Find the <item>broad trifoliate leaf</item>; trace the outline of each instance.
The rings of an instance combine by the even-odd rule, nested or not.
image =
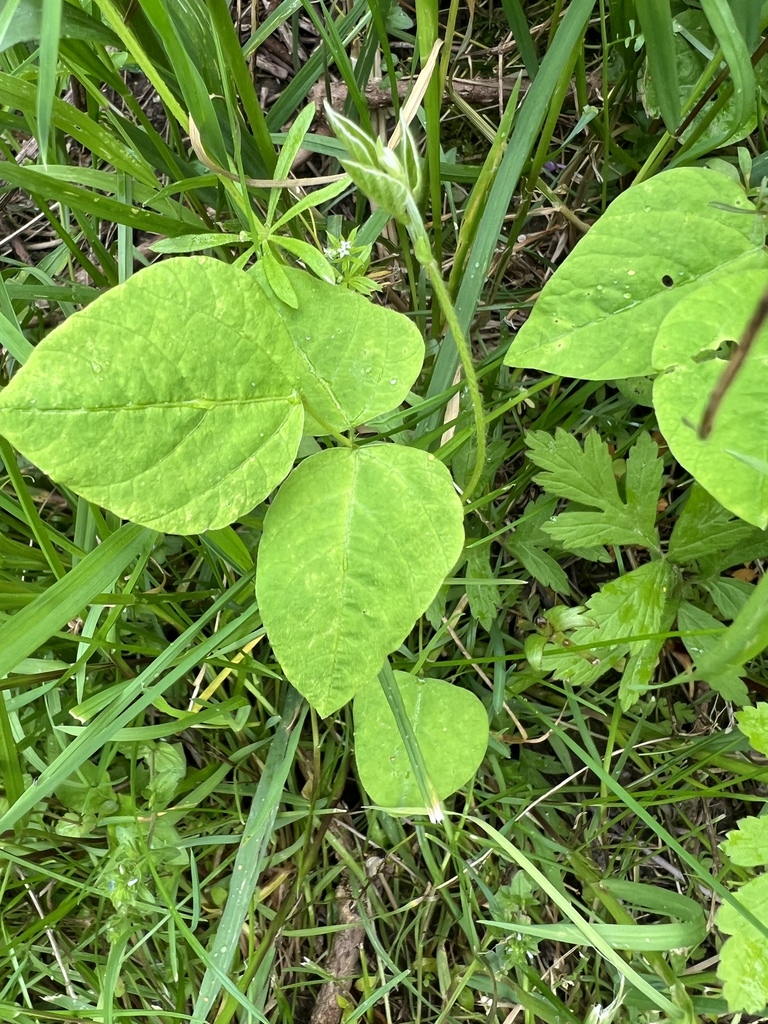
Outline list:
[[[505,360],[508,365],[536,368],[567,376],[596,379],[643,376],[654,370],[651,355],[655,336],[665,315],[681,298],[704,283],[711,274],[768,266],[768,258],[763,250],[765,233],[761,218],[712,206],[714,202],[746,211],[754,209],[739,185],[717,172],[700,168],[674,168],[623,192],[573,250],[543,289],[531,315],[518,334]]]
[[[743,866],[758,866],[768,864],[768,816],[761,817],[747,817],[740,820],[737,829],[728,833],[728,838],[722,845],[724,852],[734,863]]]
[[[30,460],[53,479],[86,498],[140,524],[160,530],[185,534],[223,527],[262,501],[290,471],[301,436],[304,415],[296,389],[296,354],[285,329],[255,279],[229,265],[203,256],[169,259],[139,272],[52,331],[0,396],[0,431]]]
[[[280,489],[267,514],[258,555],[256,583],[258,602],[271,644],[287,677],[323,716],[333,713],[364,685],[374,682],[385,656],[398,647],[435,596],[443,580],[460,555],[464,538],[462,508],[446,466],[424,451],[392,444],[376,444],[356,449],[327,449],[301,463]]]
[[[438,797],[444,799],[465,784],[479,767],[486,750],[489,732],[487,714],[482,702],[469,691],[441,680],[420,680],[405,672],[395,672],[394,676]],[[362,784],[375,803],[390,807],[422,806],[422,797],[395,719],[381,685],[376,680],[366,684],[357,694],[354,701],[355,757]]]
[[[721,949],[718,976],[724,983],[723,992],[731,1012],[741,1011],[750,1014],[763,1014],[768,1003],[768,938],[749,922],[730,904],[724,903],[717,914],[716,923],[723,932],[730,935]],[[736,894],[737,898],[763,925],[768,926],[768,874],[762,874],[743,885]]]
[[[725,507],[759,528],[768,526],[768,475],[759,466],[768,456],[768,329],[761,330],[742,368],[723,397],[710,436],[701,440],[697,431],[711,393],[725,367],[726,359],[711,357],[723,342],[739,340],[768,283],[768,272],[752,271],[723,277],[687,297],[663,320],[654,348],[654,361],[659,369],[670,367],[654,381],[654,402],[661,430],[675,458]]]
[[[299,306],[292,308],[277,300],[276,307],[299,355],[299,387],[307,406],[306,431],[319,435],[329,433],[329,429],[342,432],[394,409],[402,403],[418,376],[424,359],[424,341],[418,328],[402,314],[378,305],[340,285],[331,285],[301,270],[282,267],[296,295]],[[251,272],[264,284],[265,276],[260,264]]]

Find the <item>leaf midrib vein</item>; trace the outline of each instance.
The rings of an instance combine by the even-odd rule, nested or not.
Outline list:
[[[244,406],[264,404],[273,404],[282,402],[296,404],[297,398],[293,395],[267,396],[233,399],[194,399],[178,401],[140,403],[74,407],[43,407],[36,405],[12,406],[6,407],[15,411],[32,411],[42,413],[57,413],[62,414],[139,412],[156,409],[187,409],[209,411],[222,407],[233,406]]]

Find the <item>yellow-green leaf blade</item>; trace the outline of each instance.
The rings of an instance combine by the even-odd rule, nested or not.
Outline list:
[[[508,365],[536,368],[568,376],[592,379],[609,379],[647,375],[653,371],[652,352],[654,340],[664,316],[691,290],[700,286],[710,273],[768,266],[768,258],[763,250],[765,234],[761,219],[711,205],[715,202],[747,212],[753,209],[739,185],[717,172],[698,168],[676,168],[623,192],[571,253],[544,288],[528,321],[523,325],[505,360]]]
[[[404,315],[378,305],[343,287],[322,281],[304,271],[283,267],[299,301],[296,309],[274,300],[299,356],[299,388],[307,404],[307,432],[326,434],[329,429],[342,432],[394,409],[402,403],[418,376],[424,359],[424,342],[418,329]],[[264,273],[258,264],[253,272],[264,286]]]
[[[181,534],[224,527],[266,497],[290,470],[302,432],[303,414],[295,386],[295,354],[279,319],[253,277],[213,259],[192,257],[168,260],[144,270],[70,318],[47,337],[0,396],[0,430],[41,470],[87,499],[152,528]]]
[[[468,781],[482,762],[488,744],[488,719],[483,703],[471,692],[441,680],[420,680],[405,672],[395,672],[395,678],[439,800],[445,799]],[[383,806],[396,807],[420,806],[423,801],[393,714],[381,686],[376,681],[366,685],[356,694],[354,702],[355,737],[355,758],[362,783],[374,802]],[[456,742],[456,724],[461,723],[461,742]]]
[[[424,451],[391,444],[377,444],[358,449],[328,449],[305,460],[281,487],[266,516],[257,562],[257,598],[270,641],[286,676],[323,716],[335,711],[363,685],[375,680],[384,657],[399,646],[427,607],[460,554],[464,537],[461,505],[446,467]]]

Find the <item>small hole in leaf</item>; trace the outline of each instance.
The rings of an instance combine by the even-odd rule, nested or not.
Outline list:
[[[714,348],[707,348],[692,357],[694,363],[700,363],[708,362],[717,359],[726,361],[730,358],[732,351],[736,344],[733,340],[727,339],[722,341]]]
[[[662,283],[666,288],[670,288],[673,286],[674,282],[673,278],[670,275],[666,274],[662,277]]]

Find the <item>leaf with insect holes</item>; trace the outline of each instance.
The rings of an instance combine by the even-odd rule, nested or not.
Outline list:
[[[721,844],[724,852],[735,865],[755,867],[768,864],[768,816],[758,817],[751,816],[739,820],[737,829],[729,832],[726,841]]]
[[[487,713],[481,701],[470,691],[441,680],[423,680],[398,670],[394,675],[431,779],[439,799],[444,799],[463,786],[479,767],[486,752],[489,733]],[[423,800],[394,716],[381,685],[377,680],[369,683],[358,692],[354,699],[355,757],[362,784],[374,802],[387,807],[422,806]],[[456,723],[460,723],[461,742],[456,742]]]
[[[359,448],[329,448],[303,461],[279,490],[266,515],[258,553],[256,583],[258,603],[273,650],[289,680],[324,717],[332,713],[377,676],[384,658],[399,646],[435,596],[442,582],[460,555],[464,539],[462,506],[446,466],[424,451],[393,444],[374,444]]]
[[[729,903],[724,903],[717,912],[716,923],[719,929],[730,936],[721,947],[717,975],[723,982],[723,994],[732,1013],[738,1012],[763,1015],[768,999],[768,938],[754,925],[743,917],[736,908]],[[735,895],[739,902],[763,925],[768,927],[768,874],[762,874],[740,887]]]
[[[542,668],[557,678],[575,685],[591,684],[611,669],[624,669],[619,694],[623,709],[632,706],[650,683],[654,666],[666,632],[673,621],[679,599],[676,572],[666,561],[660,560],[647,563],[605,585],[587,601],[585,613],[591,622],[576,629],[567,636],[568,648],[556,642],[543,649]]]
[[[575,550],[604,545],[634,545],[658,551],[659,543],[655,522],[663,468],[657,446],[647,433],[641,433],[626,462],[624,499],[620,496],[612,459],[607,445],[592,430],[585,439],[583,449],[575,437],[559,427],[554,435],[541,431],[529,432],[526,437],[529,459],[545,471],[534,478],[547,492],[599,510],[562,513],[541,526],[545,533],[566,549]]]
[[[0,395],[0,431],[32,462],[54,480],[123,517],[158,530],[186,534],[224,527],[262,501],[290,471],[302,433],[303,412],[296,388],[297,357],[286,330],[253,277],[217,260],[195,256],[170,259],[146,268],[65,321],[48,335]]]
[[[540,369],[565,376],[598,380],[644,376],[653,372],[652,346],[663,318],[679,301],[716,275],[768,266],[768,256],[764,251],[765,231],[762,217],[743,215],[755,209],[740,186],[718,172],[701,168],[673,168],[622,192],[564,261],[545,286],[527,322],[521,328],[506,357],[507,365]],[[732,207],[741,213],[721,208]]]
[[[297,308],[286,307],[272,292],[258,263],[253,272],[270,297],[290,336],[299,358],[298,387],[307,405],[306,432],[321,435],[332,431],[343,432],[396,408],[402,403],[421,371],[425,349],[420,330],[403,315],[376,304],[342,286],[328,284],[301,270],[283,267],[283,272],[299,301]]]
[[[768,524],[768,475],[750,460],[765,460],[768,432],[768,327],[762,327],[745,363],[721,400],[710,435],[704,440],[697,432],[712,392],[725,369],[727,360],[716,354],[723,343],[740,339],[768,284],[768,274],[763,270],[722,277],[682,301],[662,322],[654,349],[654,362],[662,372],[654,382],[654,401],[660,428],[675,458],[727,509],[763,530]]]

